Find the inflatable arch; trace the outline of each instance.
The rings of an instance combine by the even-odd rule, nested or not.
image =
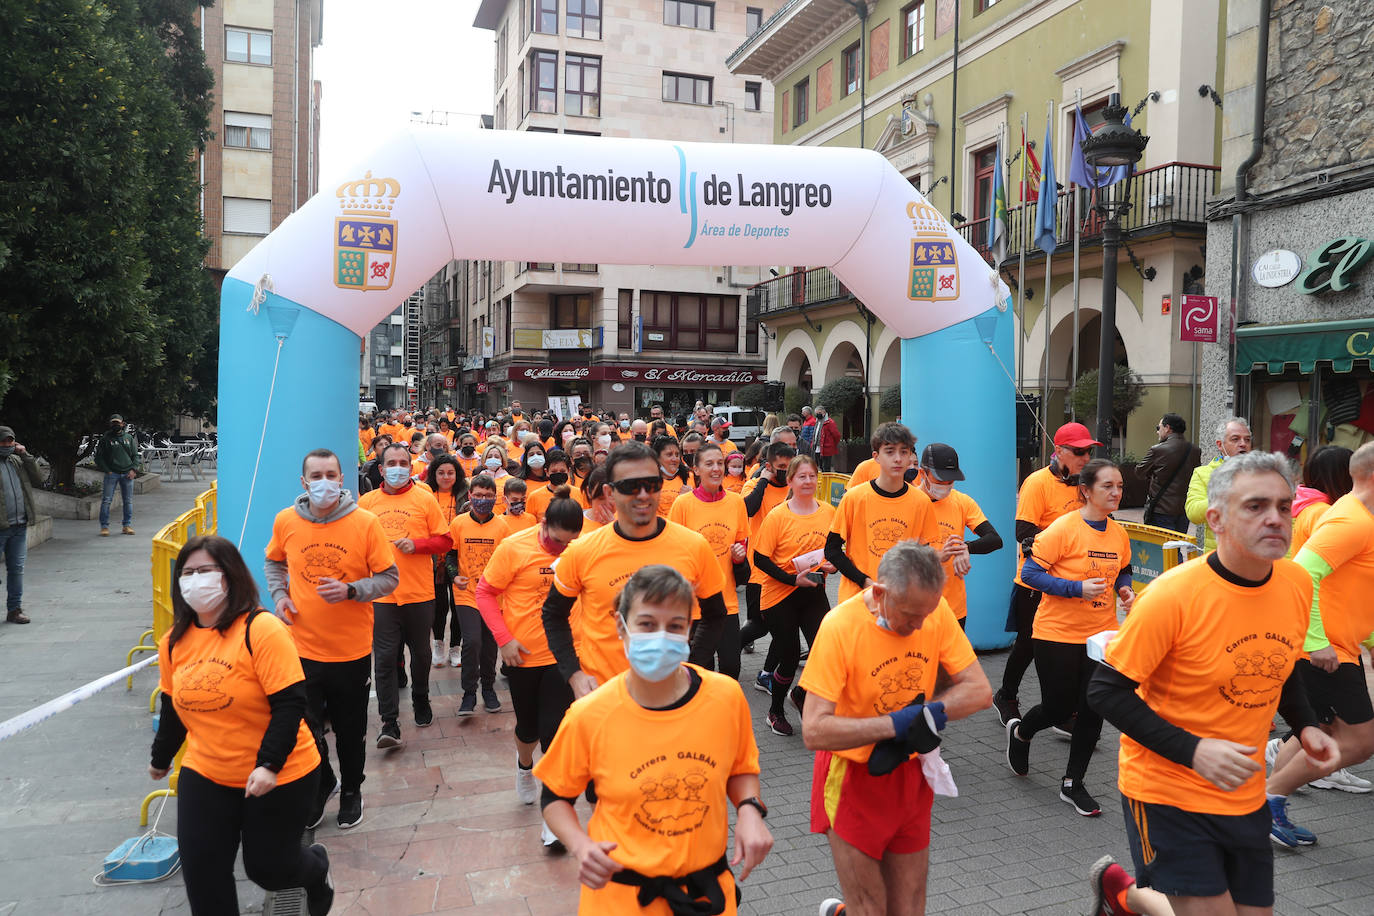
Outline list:
[[[925,442],[943,440],[958,447],[971,492],[1010,545],[1015,491],[1013,399],[999,361],[1009,363],[1012,335],[1006,288],[979,256],[880,154],[864,150],[573,137],[519,132],[413,128],[395,135],[360,163],[344,183],[314,196],[231,269],[222,286],[219,406],[221,532],[238,539],[251,568],[259,570],[274,514],[300,494],[299,465],[304,452],[325,445],[341,455],[346,473],[354,460],[361,337],[451,259],[473,259],[693,265],[826,264],[903,339],[904,418]],[[970,634],[981,647],[1007,644],[1002,628],[1015,551],[1007,549],[979,560],[970,581]]]

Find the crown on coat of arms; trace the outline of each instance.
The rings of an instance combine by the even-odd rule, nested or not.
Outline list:
[[[399,181],[393,178],[374,178],[369,170],[362,179],[346,182],[338,186],[336,192],[342,213],[352,215],[388,217],[401,189]]]

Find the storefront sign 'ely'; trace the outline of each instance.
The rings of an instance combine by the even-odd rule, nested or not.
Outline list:
[[[1305,294],[1317,294],[1328,290],[1338,292],[1353,288],[1358,284],[1351,276],[1374,255],[1374,243],[1364,238],[1348,236],[1332,240],[1308,256],[1304,273],[1298,278],[1298,290]]]

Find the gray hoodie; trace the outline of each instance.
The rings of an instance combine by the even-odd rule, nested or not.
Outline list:
[[[355,600],[362,602],[372,602],[393,592],[399,584],[399,571],[394,562],[391,567],[372,576],[347,583],[355,588]],[[314,524],[327,525],[344,517],[359,508],[351,491],[346,489],[341,492],[340,501],[325,518],[318,518],[311,511],[308,494],[303,492],[296,499],[293,506],[299,516]],[[266,580],[275,605],[281,599],[289,597],[289,573],[287,563],[268,559],[265,566]]]

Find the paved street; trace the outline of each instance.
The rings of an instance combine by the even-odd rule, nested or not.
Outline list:
[[[539,845],[539,813],[515,801],[510,713],[454,719],[458,671],[435,671],[436,723],[422,732],[401,722],[408,746],[386,756],[369,749],[365,821],[345,833],[333,825],[333,807],[317,838],[330,847],[339,893],[335,913],[400,915],[435,912],[521,916],[573,913],[576,904],[575,869],[567,857],[547,857]],[[137,804],[152,785],[145,773],[150,732],[147,698],[157,675],[149,670],[138,674],[132,694],[117,686],[0,746],[0,915],[187,913],[180,878],[141,887],[95,888],[90,880],[106,854],[127,837],[138,835]],[[1068,744],[1045,734],[1032,749],[1032,775],[1018,780],[1002,764],[1002,730],[989,710],[948,729],[944,752],[963,794],[936,802],[929,901],[931,914],[1083,914],[1088,908],[1087,865],[1103,852],[1128,860],[1115,783],[1116,732],[1107,728],[1087,781],[1106,811],[1099,819],[1081,819],[1056,796]],[[95,522],[56,521],[54,539],[29,553],[25,604],[34,624],[0,628],[0,718],[6,718],[124,665],[124,654],[149,620],[148,536],[187,507],[205,483],[164,484],[136,501],[136,537],[97,538]],[[819,900],[838,891],[823,839],[807,832],[811,759],[798,738],[775,737],[763,726],[766,698],[750,686],[745,689],[756,715],[775,851],[744,885],[744,914],[811,914]],[[1299,853],[1277,851],[1278,913],[1374,914],[1374,877],[1367,866],[1374,848],[1367,824],[1374,797],[1308,790],[1292,802],[1292,817],[1320,835],[1319,845]],[[243,912],[261,911],[264,894],[245,879],[238,885]],[[990,678],[997,683],[1005,652],[982,657]],[[749,683],[764,657],[761,652],[744,660]],[[170,806],[160,826],[175,833],[175,809]]]

